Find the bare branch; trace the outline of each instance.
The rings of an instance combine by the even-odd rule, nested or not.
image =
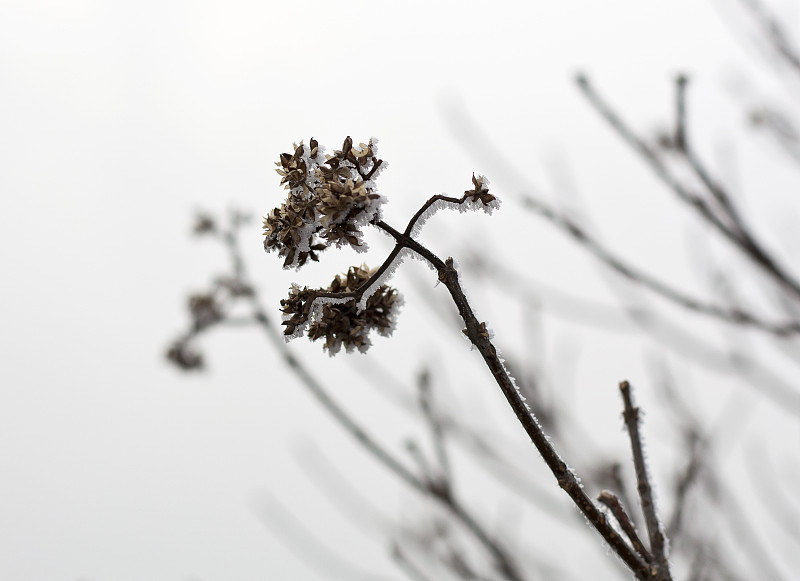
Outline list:
[[[714,197],[723,207],[723,214],[719,215],[702,196],[688,190],[666,166],[653,149],[634,133],[631,129],[594,88],[586,76],[580,74],[577,79],[578,86],[589,102],[634,151],[640,154],[656,175],[685,203],[696,211],[701,218],[714,228],[735,247],[796,298],[800,298],[800,284],[763,249],[761,244],[750,235],[746,229],[742,230],[742,224],[729,198],[716,181],[713,181],[695,156],[691,162],[696,172]],[[678,107],[682,109],[686,84],[685,80],[678,83]],[[686,133],[685,127],[681,130],[683,142],[687,146]]]
[[[606,520],[605,516],[585,493],[574,474],[563,461],[555,450],[522,398],[500,359],[494,346],[490,340],[486,324],[478,322],[461,288],[458,275],[451,258],[443,261],[409,236],[402,234],[381,220],[376,225],[394,237],[397,243],[418,253],[437,269],[440,280],[448,289],[466,326],[464,332],[480,353],[520,423],[556,478],[559,484],[606,541],[640,579],[648,579],[649,567],[630,547]]]
[[[630,541],[633,547],[648,563],[652,562],[653,558],[642,542],[637,533],[619,498],[614,494],[607,490],[602,490],[597,500],[607,506]]]
[[[240,297],[250,303],[253,321],[260,327],[283,361],[298,378],[300,382],[344,430],[348,433],[381,464],[390,470],[402,481],[425,496],[439,502],[459,522],[470,532],[493,558],[495,565],[504,577],[510,581],[523,581],[522,576],[514,559],[452,495],[445,495],[415,475],[389,451],[384,447],[351,415],[346,411],[291,351],[279,332],[273,325],[261,303],[258,292],[243,293]],[[238,226],[240,222],[236,220],[229,231],[221,238],[227,246],[237,279],[244,287],[252,289],[238,243]]]
[[[530,196],[523,196],[522,200],[523,206],[546,219],[569,235],[602,262],[624,277],[647,288],[662,297],[689,310],[733,324],[749,326],[774,335],[783,336],[800,333],[800,321],[793,321],[782,323],[774,323],[766,321],[755,315],[741,309],[731,309],[712,303],[702,301],[685,293],[679,289],[636,268],[625,262],[602,244],[575,221],[553,209],[545,203]]]
[[[779,19],[773,14],[761,0],[739,0],[749,10],[762,35],[774,50],[793,71],[796,75],[800,76],[800,54],[781,24]]]
[[[666,557],[665,546],[665,538],[658,518],[646,467],[639,428],[639,408],[633,406],[630,385],[627,381],[622,381],[619,386],[624,404],[623,416],[630,439],[639,495],[642,509],[650,540],[650,547],[658,575],[656,579],[670,579],[669,564]]]
[[[429,427],[438,464],[439,471],[437,484],[447,490],[447,494],[451,494],[452,480],[451,468],[446,446],[442,419],[434,406],[433,394],[430,377],[430,372],[426,369],[421,372],[418,379],[419,398],[420,406],[424,417]]]

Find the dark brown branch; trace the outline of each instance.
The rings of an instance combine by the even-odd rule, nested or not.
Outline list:
[[[415,476],[372,438],[345,412],[310,374],[294,355],[288,350],[288,346],[273,330],[266,315],[261,311],[258,318],[269,338],[279,352],[286,363],[301,380],[303,384],[344,429],[349,433],[378,460],[413,488],[424,494],[439,500],[467,529],[471,531],[492,556],[501,572],[510,580],[518,581],[522,579],[513,559],[453,497],[436,494],[432,488]]]
[[[619,499],[623,507],[625,506],[632,507],[635,505],[630,494],[629,487],[626,481],[623,477],[621,463],[617,461],[613,461],[603,470],[595,470],[594,477],[598,483],[609,483],[616,492],[614,493]],[[628,518],[636,518],[635,513],[633,515]]]
[[[624,508],[619,498],[614,494],[607,490],[603,490],[598,497],[598,501],[607,506],[630,541],[637,553],[650,563],[652,562],[653,558],[642,542],[637,533],[634,526]]]
[[[466,194],[460,198],[458,198],[442,195],[435,195],[428,199],[412,217],[409,221],[407,226],[403,234],[406,236],[410,236],[419,219],[432,205],[438,201],[444,201],[456,205],[456,206],[464,203],[469,196],[470,195]]]
[[[294,355],[282,337],[274,328],[257,295],[254,293],[247,297],[251,303],[254,317],[284,362],[295,374],[301,382],[335,420],[363,447],[381,463],[410,486],[424,495],[439,501],[484,547],[494,560],[496,567],[508,581],[522,581],[523,578],[514,559],[475,519],[452,495],[439,494],[411,472],[388,451],[384,448],[352,417],[347,413]],[[226,239],[231,246],[232,255],[241,256],[236,235]],[[247,280],[243,261],[239,261],[239,273],[242,279]],[[399,245],[390,256],[395,256],[400,249]],[[368,285],[366,282],[359,291],[363,292]],[[391,260],[387,259],[383,266],[390,264]]]
[[[485,323],[480,323],[475,316],[462,290],[451,258],[443,261],[408,235],[402,234],[381,220],[376,225],[394,237],[397,243],[416,252],[436,268],[440,280],[448,289],[466,326],[464,332],[480,353],[520,423],[563,489],[606,541],[639,579],[650,579],[650,568],[631,548],[607,521],[605,516],[583,490],[575,475],[561,459],[518,392],[516,387],[506,371],[489,336]],[[413,228],[414,222],[413,218],[409,225]]]
[[[748,386],[763,394],[778,405],[796,415],[800,414],[800,396],[792,384],[778,376],[773,369],[760,364],[748,353],[732,351],[723,351],[694,336],[675,324],[673,320],[663,317],[653,310],[646,310],[628,305],[628,297],[623,297],[622,305],[637,326],[667,348],[705,367],[737,377],[745,376]],[[528,177],[519,171],[508,161],[508,157],[500,154],[501,148],[492,142],[491,134],[480,127],[456,102],[447,109],[449,128],[457,135],[459,142],[465,144],[476,154],[488,160],[505,174],[520,183],[526,183]],[[793,324],[789,322],[773,325],[780,327]],[[790,316],[797,310],[787,307]],[[775,329],[777,336],[784,335],[779,329]],[[784,303],[793,306],[788,297]],[[535,188],[525,186],[529,191]]]
[[[657,573],[656,579],[670,579],[669,565],[665,554],[665,538],[658,518],[644,458],[641,437],[639,431],[639,408],[633,406],[630,385],[627,381],[622,381],[619,386],[624,404],[623,416],[630,439],[639,495],[642,511],[644,515],[650,541],[650,550],[654,559]]]
[[[438,502],[465,528],[475,537],[491,557],[498,571],[509,581],[523,581],[522,576],[514,559],[483,527],[451,493],[443,494],[442,490],[417,477],[374,439],[354,418],[347,413],[292,353],[278,331],[273,326],[263,307],[254,286],[249,283],[237,236],[239,227],[243,220],[242,215],[232,212],[230,229],[221,233],[210,220],[201,221],[200,233],[213,235],[227,247],[234,272],[233,278],[218,279],[215,283],[213,294],[222,289],[230,301],[241,300],[249,303],[251,308],[251,318],[231,319],[234,324],[255,324],[263,330],[283,361],[330,415],[364,448],[376,459],[404,482],[422,494]],[[174,343],[168,356],[177,364],[187,369],[202,367],[202,357],[195,353],[188,353],[198,361],[183,362],[173,350],[187,349],[190,341],[210,329],[227,322],[224,313],[215,316],[206,323],[198,322],[196,314],[191,329]],[[388,268],[389,260],[384,266]]]

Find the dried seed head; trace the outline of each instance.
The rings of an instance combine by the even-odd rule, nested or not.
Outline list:
[[[382,284],[367,300],[365,309],[358,311],[356,298],[337,300],[333,297],[317,297],[319,293],[349,293],[360,289],[373,273],[367,266],[351,267],[345,275],[337,275],[327,289],[311,290],[306,287],[302,289],[295,285],[291,288],[289,298],[280,301],[284,315],[285,336],[292,338],[302,335],[307,326],[310,340],[324,339],[323,347],[332,355],[340,351],[343,346],[348,353],[356,349],[364,353],[371,344],[369,331],[376,330],[383,335],[390,335],[394,327],[397,311],[402,302],[396,290]]]
[[[479,202],[485,206],[487,206],[496,200],[495,196],[489,194],[488,181],[485,177],[481,175],[476,177],[474,173],[472,176],[473,189],[465,191],[465,194],[469,196],[472,203],[475,204]]]
[[[291,191],[282,207],[273,209],[264,220],[265,250],[276,250],[284,259],[284,268],[300,268],[308,259],[318,260],[317,253],[334,243],[337,247],[346,244],[363,251],[361,227],[378,217],[383,199],[375,192],[374,179],[383,162],[375,157],[376,148],[374,141],[354,147],[350,136],[345,141],[342,149],[323,160],[323,150],[312,137],[308,146],[295,144],[294,153],[281,153],[277,171],[281,176],[281,184]]]

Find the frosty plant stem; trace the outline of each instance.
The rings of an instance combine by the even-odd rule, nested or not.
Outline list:
[[[564,462],[549,441],[510,377],[496,351],[485,323],[478,321],[462,290],[452,257],[444,261],[406,234],[401,234],[383,221],[375,224],[396,239],[396,248],[408,248],[422,256],[437,269],[439,279],[447,288],[466,326],[463,332],[480,353],[520,423],[556,478],[560,487],[570,496],[576,505],[614,550],[640,579],[651,579],[650,567],[609,524],[604,514],[584,492],[575,475]]]
[[[520,423],[563,489],[608,544],[639,579],[670,580],[669,571],[663,551],[663,536],[654,548],[655,559],[640,542],[625,539],[612,527],[605,514],[584,492],[577,477],[556,452],[512,380],[496,350],[485,322],[478,321],[462,289],[453,258],[442,260],[414,238],[425,220],[442,207],[452,207],[459,210],[480,209],[490,213],[500,202],[488,192],[488,182],[481,176],[471,178],[474,188],[459,198],[437,195],[432,197],[415,213],[402,233],[382,220],[380,208],[383,199],[377,194],[373,180],[384,163],[376,158],[375,139],[356,147],[348,136],[342,148],[323,161],[321,148],[313,138],[309,146],[297,145],[294,154],[282,154],[278,172],[290,193],[286,203],[265,217],[265,248],[286,257],[284,268],[300,268],[308,258],[318,261],[317,254],[330,246],[348,244],[358,250],[363,250],[361,227],[371,224],[394,238],[395,247],[380,267],[373,271],[363,267],[352,267],[344,278],[338,275],[327,289],[308,289],[293,285],[288,299],[282,300],[286,340],[301,336],[307,328],[311,340],[325,338],[325,348],[333,355],[343,346],[348,350],[366,351],[371,343],[366,334],[373,328],[386,335],[391,334],[399,302],[397,292],[383,284],[406,252],[419,257],[433,267],[450,294],[465,325],[463,332],[478,350]],[[631,441],[639,440],[638,432],[631,431]],[[652,506],[649,502],[647,520],[650,526]],[[619,508],[617,520],[624,519],[624,509]]]

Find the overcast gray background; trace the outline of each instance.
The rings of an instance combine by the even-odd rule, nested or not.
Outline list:
[[[276,537],[276,505],[288,507],[307,527],[369,571],[386,568],[386,539],[352,525],[326,501],[297,458],[321,448],[334,464],[378,494],[387,515],[395,518],[414,499],[349,442],[297,386],[257,333],[224,331],[203,342],[211,372],[199,377],[184,376],[165,364],[162,350],[185,325],[184,296],[226,265],[222,251],[189,235],[194,210],[239,207],[256,214],[244,241],[252,269],[274,311],[291,280],[320,285],[361,256],[334,257],[306,273],[283,273],[275,256],[262,254],[259,217],[283,198],[272,162],[294,142],[314,136],[333,150],[349,134],[357,141],[376,136],[389,167],[379,179],[388,219],[400,225],[429,194],[467,190],[472,172],[486,173],[505,206],[494,216],[442,218],[437,251],[458,257],[458,235],[474,228],[474,239],[530,247],[528,264],[518,264],[532,279],[586,298],[614,301],[590,260],[541,221],[515,222],[513,195],[536,183],[556,192],[567,174],[608,242],[675,281],[698,284],[685,254],[694,233],[692,223],[579,96],[571,77],[584,69],[640,130],[650,133],[671,116],[672,77],[681,70],[692,74],[692,124],[710,160],[760,158],[737,168],[740,190],[753,192],[754,221],[779,225],[768,234],[791,257],[798,241],[777,239],[796,216],[773,199],[790,178],[765,145],[747,138],[736,78],[776,92],[760,62],[744,49],[726,2],[509,2],[435,1],[377,2],[127,2],[5,0],[0,8],[0,233],[4,263],[0,314],[0,579],[25,581],[76,579],[112,581],[319,579],[324,577]],[[576,383],[609,389],[576,405],[621,450],[616,382],[626,377],[644,382],[643,347],[632,334],[588,331],[545,310],[548,349],[580,344],[580,365],[568,371]],[[454,388],[484,372],[458,338],[458,331],[429,323],[425,307],[408,303],[395,339],[376,339],[375,356],[409,381],[436,349],[456,359],[448,380]],[[368,415],[388,444],[398,448],[406,432],[400,416],[378,406],[365,383],[340,394],[354,412]],[[471,116],[487,131],[519,175],[510,175],[461,145],[454,112]],[[353,371],[348,360],[329,361],[318,345],[291,343],[332,384]],[[478,293],[475,307],[498,330],[519,315]],[[738,389],[726,375],[711,374],[701,382],[708,391]],[[389,243],[372,236],[376,264]],[[416,281],[430,274],[419,265],[410,265]],[[437,231],[437,216],[425,229]],[[643,405],[653,401],[643,387]]]

